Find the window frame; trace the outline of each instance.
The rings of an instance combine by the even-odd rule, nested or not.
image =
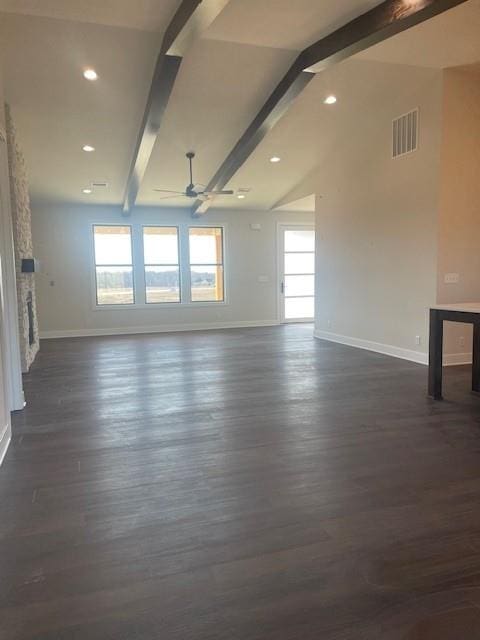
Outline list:
[[[130,221],[127,223],[103,221],[87,222],[90,235],[90,246],[91,250],[90,263],[91,298],[91,310],[100,312],[111,311],[131,311],[140,310],[154,312],[171,309],[229,306],[229,283],[228,278],[229,270],[228,266],[229,257],[227,253],[228,245],[228,231],[226,223],[210,224],[206,225],[177,220],[171,223],[167,221],[163,224],[144,222],[134,222]],[[131,231],[133,270],[134,304],[97,304],[97,293],[94,226],[117,227],[130,227]],[[145,294],[146,286],[144,270],[143,231],[143,226],[150,227],[158,226],[165,227],[177,227],[178,233],[180,277],[180,292],[181,302],[147,303]],[[189,254],[189,227],[200,228],[222,228],[223,276],[223,301],[202,301],[192,302]]]
[[[158,305],[163,306],[169,305],[176,306],[184,304],[183,299],[184,298],[183,291],[183,277],[181,259],[181,243],[180,239],[181,231],[179,225],[169,224],[146,224],[142,223],[140,226],[141,231],[142,249],[143,288],[144,292],[144,305],[149,307]],[[145,256],[145,235],[144,230],[147,228],[165,228],[176,229],[177,237],[177,264],[156,264],[146,263]],[[174,267],[177,266],[179,277],[179,297],[178,301],[158,302],[148,302],[147,297],[146,268],[149,267]]]
[[[134,229],[132,224],[110,223],[100,223],[96,222],[91,224],[92,259],[93,265],[93,294],[94,304],[96,309],[130,309],[138,307],[135,272],[134,241]],[[126,228],[127,226],[130,230],[130,240],[131,264],[120,264],[114,265],[112,264],[98,265],[96,261],[95,242],[95,227]],[[130,268],[132,273],[132,289],[133,301],[130,303],[118,304],[120,303],[104,304],[99,303],[98,298],[98,286],[97,267],[121,267]]]
[[[187,263],[189,285],[189,301],[192,306],[205,305],[217,305],[226,304],[226,278],[225,255],[225,225],[193,225],[189,224],[187,230],[188,265]],[[222,262],[218,263],[192,263],[190,257],[190,229],[221,229]],[[223,295],[222,300],[202,300],[194,301],[192,298],[192,288],[191,277],[192,267],[221,267],[222,273],[222,289]]]

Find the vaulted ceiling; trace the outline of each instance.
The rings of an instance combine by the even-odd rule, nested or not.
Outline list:
[[[95,0],[0,0],[0,45],[7,97],[12,107],[29,168],[32,200],[122,204],[134,147],[163,33],[178,5],[180,0],[113,0],[102,2]],[[231,0],[206,32],[192,44],[183,60],[138,199],[138,205],[186,206],[180,199],[162,201],[154,188],[182,190],[188,181],[185,151],[196,150],[195,181],[206,184],[301,49],[378,3],[371,0],[338,0],[327,2],[315,0]],[[332,109],[323,104],[324,95],[342,90],[337,108],[348,109],[352,99],[339,71],[338,83],[335,74],[318,74],[291,109],[262,142],[229,184],[230,189],[251,188],[246,199],[217,198],[215,206],[270,208],[294,188],[325,157],[319,132],[333,120]],[[465,4],[368,50],[360,55],[364,60],[442,67],[480,62],[480,0],[469,0]],[[107,181],[109,186],[86,196],[81,189],[94,181]],[[96,82],[87,82],[82,75],[84,67],[95,67],[100,77]],[[455,41],[445,48],[445,30],[454,25]],[[82,151],[83,144],[92,144],[97,151],[89,154]],[[283,160],[274,166],[267,159],[278,154]]]

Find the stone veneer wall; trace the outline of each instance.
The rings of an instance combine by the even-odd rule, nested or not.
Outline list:
[[[9,106],[5,104],[8,155],[10,179],[11,202],[16,268],[20,345],[22,368],[23,372],[27,372],[32,364],[39,349],[39,338],[35,289],[35,275],[31,273],[21,273],[21,259],[34,257],[32,237],[30,200],[29,195],[27,173],[23,154],[18,144],[16,133]],[[29,332],[28,298],[31,294],[33,317],[33,343],[30,345]]]

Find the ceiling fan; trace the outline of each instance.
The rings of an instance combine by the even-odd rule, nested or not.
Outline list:
[[[185,154],[189,162],[190,182],[186,187],[184,191],[179,191],[160,189],[154,189],[156,192],[172,194],[159,199],[169,199],[177,197],[185,197],[194,199],[207,200],[214,196],[221,195],[234,195],[234,190],[207,190],[204,185],[198,184],[194,184],[193,179],[193,175],[192,162],[195,156],[195,152],[191,151]]]

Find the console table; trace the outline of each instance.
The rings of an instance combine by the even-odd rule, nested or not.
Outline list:
[[[437,400],[442,400],[443,347],[443,325],[444,321],[468,323],[473,325],[472,391],[480,392],[480,302],[476,303],[464,303],[440,305],[430,308],[430,317],[429,358],[429,374],[428,391],[430,396]]]

